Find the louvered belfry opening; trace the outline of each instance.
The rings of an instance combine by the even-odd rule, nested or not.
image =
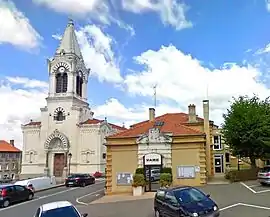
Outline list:
[[[76,78],[76,94],[80,96],[82,96],[82,91],[83,79],[81,74],[78,74]]]
[[[67,73],[57,73],[56,76],[56,93],[66,93],[67,91],[68,81],[68,77]]]

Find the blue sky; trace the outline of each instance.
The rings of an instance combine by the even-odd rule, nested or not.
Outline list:
[[[108,117],[110,121],[120,124],[124,122],[127,126],[133,123],[148,118],[147,111],[149,107],[153,105],[153,86],[157,83],[157,114],[168,112],[186,112],[188,104],[193,103],[197,104],[197,113],[201,115],[201,102],[204,98],[209,97],[211,108],[211,118],[217,123],[222,123],[222,114],[229,105],[229,101],[233,96],[256,93],[263,97],[269,95],[269,78],[270,27],[270,4],[263,0],[207,0],[203,1],[193,0],[184,1],[176,0],[165,1],[137,0],[90,0],[86,2],[82,0],[29,0],[24,2],[17,0],[10,1],[0,0],[0,64],[0,98],[2,102],[0,120],[1,138],[21,140],[20,125],[32,118],[39,119],[39,108],[45,104],[48,76],[46,58],[52,57],[59,43],[57,36],[61,36],[68,22],[68,17],[74,18],[77,34],[87,66],[92,69],[88,87],[89,103],[98,118]],[[20,103],[19,107],[14,105],[14,101]]]

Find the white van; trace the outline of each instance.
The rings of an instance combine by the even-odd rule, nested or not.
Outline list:
[[[35,191],[51,187],[56,185],[56,180],[54,176],[52,177],[39,177],[31,179],[24,180],[18,181],[14,184],[19,185],[25,186],[32,189],[34,191]]]

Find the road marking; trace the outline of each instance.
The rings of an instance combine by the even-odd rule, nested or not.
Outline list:
[[[256,187],[260,187],[262,185],[257,185],[259,184],[255,185],[250,185],[249,187],[251,188]]]
[[[270,189],[266,190],[263,190],[255,192],[258,194],[261,193],[270,192]]]
[[[96,194],[103,191],[104,193],[104,189],[99,189],[101,190],[98,190],[94,192],[92,192],[88,194],[82,196],[78,198],[76,198],[76,202],[79,204],[85,205],[86,206],[90,204],[82,202],[79,200],[85,197],[90,196],[95,194],[96,197],[100,195],[101,194]]]
[[[233,208],[237,206],[242,206],[254,208],[268,210],[270,210],[270,207],[259,206],[257,205],[249,204],[241,203],[237,203],[229,206],[223,207],[225,208],[221,208],[218,210],[223,211],[227,209]]]
[[[241,205],[241,203],[238,203],[234,204],[227,206],[223,208],[218,209],[221,211],[235,207]]]
[[[71,191],[78,189],[80,189],[80,187],[74,187],[76,188],[71,188],[63,191],[57,192],[52,194],[39,197],[32,200],[28,201],[13,205],[9,206],[10,207],[0,209],[0,212],[3,211],[14,208],[15,207],[16,207],[27,204],[33,202],[38,201],[36,200],[40,200],[46,198],[47,198],[58,195],[59,194],[65,193]],[[94,185],[98,185],[104,183],[104,181],[100,181],[102,182],[96,182],[95,184],[89,185],[89,187]]]
[[[267,207],[255,205],[249,204],[240,203],[239,205],[249,207],[261,209],[268,210],[270,210],[270,207]]]
[[[253,193],[256,194],[257,192],[247,185],[245,183],[241,182],[240,183],[240,184],[247,188],[249,190]]]

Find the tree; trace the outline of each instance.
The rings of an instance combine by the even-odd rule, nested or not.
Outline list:
[[[241,157],[249,157],[251,162],[251,166],[256,167],[255,159],[266,157],[270,155],[270,102],[268,98],[264,100],[260,100],[258,96],[254,95],[251,99],[247,96],[241,96],[237,98],[233,98],[233,102],[231,104],[229,109],[227,109],[227,113],[223,114],[224,122],[222,126],[222,131],[225,142],[230,146],[233,155],[237,155]]]

